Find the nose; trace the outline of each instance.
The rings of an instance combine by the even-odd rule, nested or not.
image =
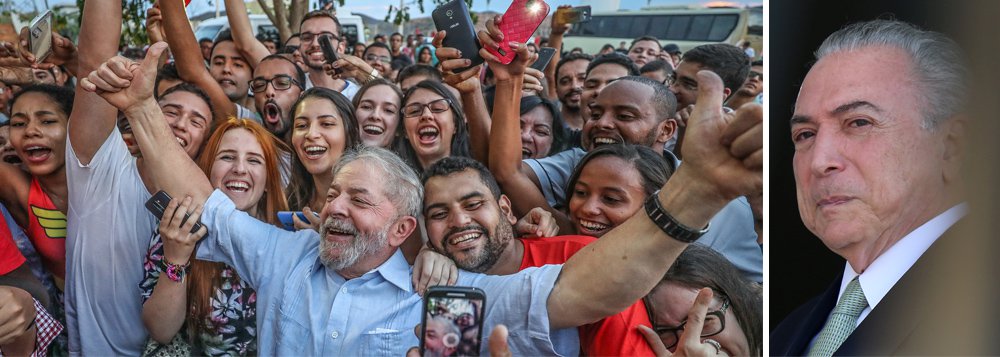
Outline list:
[[[348,217],[347,205],[349,204],[349,195],[341,194],[327,202],[322,211],[321,218],[324,222],[328,218],[333,217],[340,218],[344,218]]]
[[[585,200],[583,204],[580,208],[580,212],[586,216],[593,217],[600,215],[601,211],[599,201],[598,203],[599,197],[596,195],[588,195]]]
[[[307,130],[306,134],[306,138],[318,138],[320,137],[319,132],[319,125],[318,125],[316,120],[310,120]]]
[[[233,73],[232,68],[232,61],[228,60],[225,60],[224,63],[222,70],[223,68],[223,73],[229,73],[229,74]]]
[[[675,79],[668,87],[668,88],[673,94],[677,95],[679,92],[679,82]]]
[[[462,210],[455,210],[450,213],[448,218],[449,228],[459,228],[467,226],[472,222],[471,217]]]
[[[273,83],[268,83],[265,87],[265,94],[266,98],[271,98],[275,97],[276,93],[276,89],[274,87]]]
[[[837,136],[836,133],[825,133],[822,131],[817,131],[814,141],[807,152],[812,171],[816,176],[829,176],[841,171],[845,168],[845,163],[843,151],[846,143]]]
[[[185,114],[178,117],[172,122],[170,123],[170,127],[175,130],[183,132],[186,132],[189,119],[189,115]]]
[[[233,174],[239,175],[244,174],[248,172],[248,164],[245,159],[239,159],[233,166],[231,170]]]
[[[531,134],[531,129],[528,127],[523,127],[521,130],[521,139],[522,143],[529,144],[533,142],[533,138],[534,138]]]
[[[22,137],[36,137],[41,136],[41,128],[40,124],[38,120],[29,120],[26,124],[24,132]]]

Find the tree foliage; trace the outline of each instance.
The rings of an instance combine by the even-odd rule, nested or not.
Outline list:
[[[408,3],[404,3],[402,7],[391,5],[384,19],[384,21],[393,23],[399,25],[411,20],[410,11],[411,5],[416,5],[420,13],[425,13],[424,0],[413,0]],[[448,0],[433,0],[435,7],[439,6],[450,1]],[[473,0],[464,0],[470,9],[472,8]],[[477,21],[476,14],[472,13],[471,14],[473,22]],[[487,0],[487,4],[489,4],[489,0]]]

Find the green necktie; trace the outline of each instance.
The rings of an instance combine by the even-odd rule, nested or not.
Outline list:
[[[868,307],[868,303],[865,297],[857,276],[848,285],[844,293],[818,336],[815,343],[807,355],[812,356],[831,356],[855,329],[857,320],[861,312]]]

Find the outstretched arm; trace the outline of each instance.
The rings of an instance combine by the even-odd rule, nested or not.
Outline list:
[[[572,26],[571,24],[563,23],[561,13],[572,10],[570,5],[560,5],[553,14],[551,22],[552,27],[549,38],[549,46],[555,49],[554,53],[550,61],[545,68],[544,73],[548,86],[546,96],[551,99],[559,98],[556,91],[556,75],[555,70],[561,56],[563,38],[565,32],[569,30]]]
[[[720,77],[709,71],[700,71],[698,75],[698,100],[689,124],[690,145],[684,146],[686,160],[653,199],[659,200],[661,207],[683,226],[699,229],[706,226],[711,218],[730,201],[743,194],[754,192],[762,187],[763,135],[761,106],[745,106],[735,113],[724,115],[722,107],[722,83]],[[548,300],[549,316],[553,328],[577,326],[620,312],[649,292],[660,280],[687,244],[668,236],[641,209],[634,216],[579,252],[566,263]]]
[[[270,54],[266,47],[259,41],[254,36],[248,13],[245,4],[242,0],[225,0],[226,13],[228,18],[233,39],[237,49],[254,69],[262,59]]]
[[[189,196],[198,204],[203,204],[213,190],[205,175],[177,143],[174,135],[168,126],[161,110],[153,98],[153,84],[155,80],[157,61],[167,46],[161,41],[149,47],[146,58],[140,63],[118,56],[111,59],[103,66],[106,70],[92,72],[80,81],[80,87],[89,93],[96,92],[107,102],[125,113],[133,130],[133,134],[143,153],[144,167],[146,167],[155,189],[165,191],[173,197],[178,198]]]
[[[198,44],[191,27],[187,20],[183,1],[164,1],[159,4],[162,14],[164,32],[171,51],[174,55],[179,76],[183,80],[194,84],[203,90],[210,98],[215,120],[219,121],[236,115],[236,106],[228,97],[206,68]]]
[[[122,9],[120,0],[89,0],[84,3],[78,52],[76,73],[86,74],[95,70],[107,59],[117,54],[122,21],[121,16]],[[97,95],[83,90],[78,85],[76,92],[68,130],[72,148],[82,164],[88,164],[112,131],[116,123],[116,110]]]
[[[479,52],[494,71],[496,82],[493,117],[490,133],[488,166],[503,190],[510,198],[515,214],[519,216],[527,214],[533,208],[540,207],[551,213],[559,224],[561,233],[570,234],[572,229],[569,221],[563,213],[552,208],[547,202],[539,189],[521,169],[522,152],[521,148],[519,111],[524,74],[527,63],[531,63],[536,55],[529,56],[525,46],[519,46],[517,59],[506,66],[498,62],[492,54],[485,50]],[[494,20],[487,20],[487,30],[479,32],[479,38],[484,48],[493,46],[500,41]]]

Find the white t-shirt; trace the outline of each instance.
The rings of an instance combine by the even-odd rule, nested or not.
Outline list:
[[[348,84],[342,90],[338,91],[342,94],[349,100],[353,100],[353,98],[360,88],[359,85],[350,80],[344,80]],[[307,74],[306,79],[305,89],[307,90],[315,86]],[[338,89],[332,88],[330,88],[336,90]]]
[[[143,205],[151,197],[139,175],[135,159],[129,153],[119,131],[115,127],[88,165],[81,164],[68,137],[66,148],[66,168],[68,192],[67,237],[66,243],[67,269],[65,297],[70,355],[104,356],[111,355],[141,355],[148,335],[141,320],[141,297],[137,287],[144,274],[143,265],[151,235],[156,227],[155,219]]]

